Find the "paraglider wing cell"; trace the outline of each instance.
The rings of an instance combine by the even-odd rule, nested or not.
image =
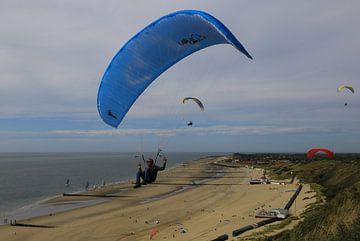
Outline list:
[[[104,74],[98,91],[97,104],[98,111],[104,122],[114,127],[118,127],[124,117],[135,101],[142,93],[156,78],[170,67],[185,57],[204,48],[214,45],[221,44],[230,44],[248,57],[252,58],[242,45],[230,31],[229,29],[218,20],[205,12],[192,10],[183,10],[167,15],[157,20],[146,27],[127,42],[114,57],[110,63]]]

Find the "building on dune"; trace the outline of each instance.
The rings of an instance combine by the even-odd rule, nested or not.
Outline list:
[[[255,216],[257,218],[275,218],[284,219],[288,217],[289,215],[289,210],[281,208],[277,208],[269,211],[264,210],[264,209],[258,212]]]
[[[262,178],[256,179],[252,179],[250,180],[250,184],[270,184],[269,178],[268,180],[267,178],[263,176]]]

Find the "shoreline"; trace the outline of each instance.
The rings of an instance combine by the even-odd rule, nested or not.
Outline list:
[[[249,180],[254,176],[260,176],[263,171],[242,167],[236,168],[211,165],[214,161],[222,158],[217,157],[184,162],[159,174],[158,180],[154,183],[137,189],[133,189],[131,183],[118,184],[106,190],[108,194],[125,187],[128,197],[108,197],[105,202],[41,217],[23,220],[24,224],[51,226],[56,227],[47,229],[15,227],[7,225],[0,227],[0,240],[28,241],[39,240],[82,240],[97,239],[113,241],[124,240],[148,240],[150,231],[157,228],[160,232],[153,240],[169,239],[174,240],[206,240],[213,239],[225,233],[230,233],[239,227],[259,221],[255,216],[255,212],[261,208],[282,207],[292,195],[286,190],[295,188],[296,184],[280,185],[249,185]],[[310,186],[305,185],[305,191],[300,193],[300,198],[297,204],[297,214],[301,213],[312,200],[303,198],[312,195],[304,193]],[[56,204],[60,202],[73,202],[90,199],[86,197],[61,197],[51,204]],[[205,179],[206,183],[193,184]],[[92,192],[98,194],[101,189]],[[73,238],[76,233],[77,239]]]
[[[43,216],[50,215],[73,210],[79,208],[86,207],[108,201],[107,200],[106,197],[83,197],[83,200],[70,201],[68,202],[61,201],[64,193],[46,197],[30,203],[18,208],[5,212],[1,212],[0,226],[9,224],[12,220],[16,220],[31,219]],[[84,189],[72,192],[69,193],[74,194],[82,194],[99,190],[103,188],[107,188],[132,182],[134,178],[130,179],[125,179],[113,182],[109,182],[104,186],[98,186],[94,188],[90,188],[87,190]],[[193,160],[186,160],[180,163],[177,163],[163,171],[164,173],[183,165],[186,163],[194,162],[209,157],[203,157]],[[48,205],[53,205],[54,211],[51,211],[51,207]],[[62,208],[59,208],[59,204],[63,206]],[[7,220],[7,223],[4,221]]]

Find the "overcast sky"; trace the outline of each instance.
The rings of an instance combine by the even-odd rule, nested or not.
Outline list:
[[[357,90],[360,86],[360,30],[360,5],[359,1],[265,1],[216,0],[200,1],[136,0],[126,1],[92,1],[88,0],[54,1],[44,0],[22,1],[0,1],[0,151],[153,151],[160,145],[167,151],[184,151],[303,152],[312,147],[326,147],[338,152],[360,152],[360,97]],[[181,61],[158,78],[135,103],[118,129],[114,129],[101,121],[96,108],[96,97],[100,81],[104,71],[112,58],[125,42],[145,26],[163,15],[182,9],[196,9],[206,11],[224,23],[242,43],[255,60],[250,60],[229,45],[220,45],[205,49]],[[179,101],[186,96],[196,96],[203,101],[206,111],[202,113],[192,106],[182,106]],[[337,87],[342,84],[353,85],[356,93],[337,93]],[[186,121],[191,119],[195,125],[189,129],[186,125]]]

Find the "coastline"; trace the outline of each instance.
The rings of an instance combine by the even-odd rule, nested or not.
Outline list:
[[[210,165],[218,158],[201,158],[201,159],[179,164],[160,174],[157,182],[138,189],[132,189],[132,185],[128,180],[112,185],[108,188],[89,191],[88,193],[99,194],[105,193],[119,195],[119,197],[109,197],[103,202],[50,215],[27,219],[22,221],[29,224],[50,225],[57,228],[47,229],[14,227],[7,225],[0,227],[0,240],[45,240],[49,237],[54,240],[86,240],[96,237],[102,240],[149,240],[149,231],[155,228],[160,232],[154,240],[166,238],[177,240],[191,239],[198,240],[208,240],[255,221],[254,212],[262,206],[278,207],[287,201],[290,194],[284,191],[295,186],[271,185],[249,185],[248,182],[252,177],[261,175],[261,171],[247,168],[233,168]],[[49,205],[95,199],[87,197],[59,197],[48,201]],[[311,198],[301,202],[305,205],[311,202]],[[75,239],[72,235],[81,232]],[[205,183],[197,182],[206,179]],[[127,196],[120,196],[121,194],[127,194]],[[304,191],[301,195],[305,195]]]
[[[85,207],[108,201],[106,200],[108,199],[99,197],[83,198],[76,198],[75,202],[70,200],[63,202],[63,193],[45,197],[12,210],[2,212],[0,218],[0,226],[8,224],[13,220],[18,220],[29,219],[67,211],[70,211],[78,208]],[[96,189],[100,188],[107,188],[125,184],[130,183],[134,180],[132,179],[126,178],[124,179],[108,183],[103,187],[97,185]],[[186,160],[180,163],[175,164],[165,170],[164,173],[170,170],[189,163],[209,157],[202,157],[197,159],[191,160]],[[87,193],[95,190],[91,187],[89,190],[81,189],[77,191],[70,192],[76,194]],[[51,204],[55,204],[59,203],[57,206],[53,205],[51,208]],[[5,224],[5,220],[7,221]]]

